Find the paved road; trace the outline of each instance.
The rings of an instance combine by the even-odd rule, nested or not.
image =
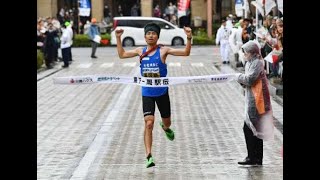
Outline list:
[[[242,160],[246,155],[245,141],[242,129],[244,117],[244,97],[241,89],[236,82],[209,84],[172,86],[169,91],[171,102],[173,123],[172,127],[176,134],[176,139],[172,142],[167,140],[159,125],[161,115],[156,110],[156,121],[153,136],[153,154],[156,164],[154,168],[145,169],[145,155],[143,139],[143,130],[144,126],[142,110],[141,91],[139,86],[118,84],[70,85],[55,85],[51,82],[53,77],[95,74],[108,74],[132,76],[139,73],[137,57],[123,60],[118,59],[115,47],[98,48],[97,53],[98,59],[90,59],[90,48],[73,48],[72,52],[75,60],[68,69],[54,69],[38,73],[37,94],[37,171],[38,179],[84,179],[88,180],[113,179],[179,179],[256,180],[277,180],[283,179],[283,162],[280,152],[283,141],[282,129],[283,117],[283,106],[272,100],[275,120],[275,136],[273,141],[264,141],[264,163],[262,167],[249,168],[239,167],[237,161]],[[201,47],[193,46],[190,57],[167,57],[169,76],[194,76],[234,72],[229,65],[221,65],[218,48],[213,46]]]

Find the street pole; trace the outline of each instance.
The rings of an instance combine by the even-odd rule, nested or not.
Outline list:
[[[207,0],[207,32],[208,38],[210,38],[211,40],[212,36],[212,2],[211,0]]]
[[[247,18],[247,4],[248,0],[244,0],[243,2],[244,4],[243,8],[244,6],[244,16],[242,17]]]
[[[77,12],[78,20],[78,26],[77,24],[78,30],[78,34],[80,34],[80,24],[79,26],[80,22],[79,9],[80,5],[79,0],[77,2],[78,8]]]

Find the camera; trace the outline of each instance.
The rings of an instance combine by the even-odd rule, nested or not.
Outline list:
[[[237,68],[240,67],[244,67],[242,62],[240,61],[241,62],[236,62],[236,66]]]

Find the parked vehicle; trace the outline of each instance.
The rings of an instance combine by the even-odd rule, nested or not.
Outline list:
[[[115,29],[120,28],[124,30],[124,32],[121,38],[123,46],[129,46],[148,45],[145,41],[144,34],[144,27],[147,23],[152,22],[158,24],[161,28],[160,37],[158,41],[158,44],[178,46],[183,45],[187,42],[187,37],[184,32],[184,30],[163,19],[154,17],[133,17],[130,16],[126,17],[113,17],[113,29],[111,33],[111,45],[116,45]]]

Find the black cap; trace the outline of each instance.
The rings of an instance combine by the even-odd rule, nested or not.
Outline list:
[[[148,31],[153,31],[157,33],[157,34],[159,38],[160,34],[161,28],[155,23],[151,22],[151,23],[146,24],[144,28],[145,35]]]

